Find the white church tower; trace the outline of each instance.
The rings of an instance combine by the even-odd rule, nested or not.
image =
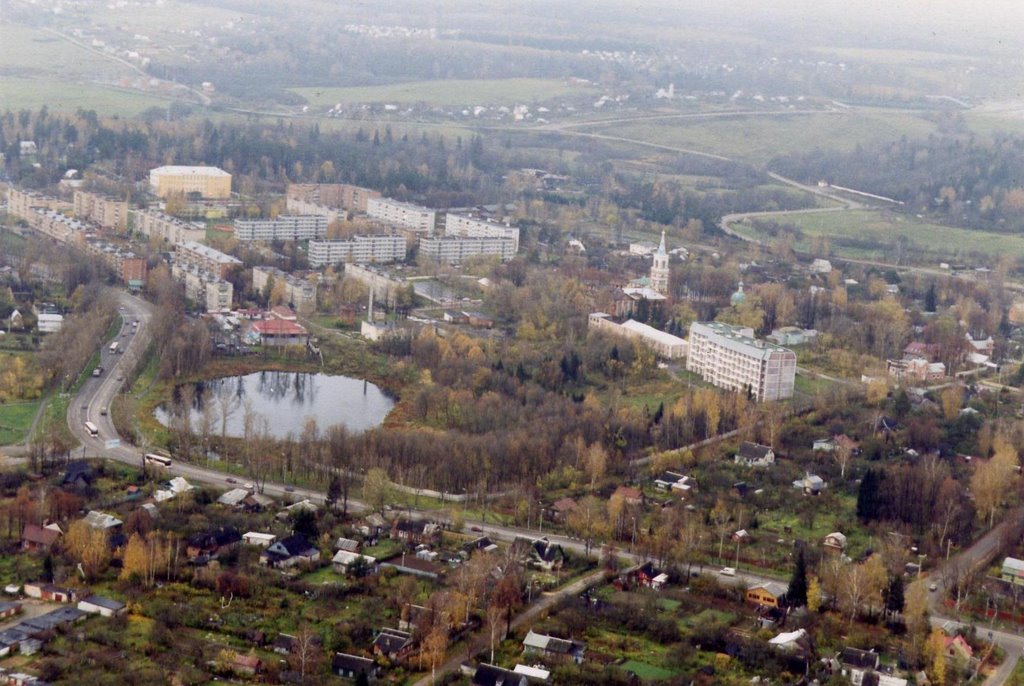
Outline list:
[[[664,295],[668,293],[670,272],[669,265],[669,257],[666,251],[665,236],[665,232],[663,231],[658,249],[653,256],[653,263],[650,272],[650,287],[654,290]]]

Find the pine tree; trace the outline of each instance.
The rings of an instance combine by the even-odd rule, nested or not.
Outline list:
[[[930,312],[936,312],[937,306],[937,298],[935,285],[933,282],[926,293],[924,307],[925,311]]]
[[[789,589],[787,593],[787,603],[792,607],[798,607],[807,605],[808,601],[808,582],[805,555],[802,546],[798,551],[793,573],[789,585]]]
[[[885,590],[885,609],[889,614],[893,616],[897,615],[903,611],[905,603],[903,578],[899,575],[892,575]]]
[[[865,523],[878,519],[879,513],[879,495],[881,476],[875,469],[869,469],[862,480],[858,492],[856,511],[858,519]]]

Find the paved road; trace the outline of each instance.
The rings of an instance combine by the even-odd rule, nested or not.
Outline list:
[[[947,609],[940,603],[946,596],[944,572],[955,565],[976,569],[984,568],[1000,551],[1004,542],[1009,537],[1017,540],[1024,529],[1024,507],[1019,507],[1010,511],[999,524],[994,527],[971,546],[941,565],[930,576],[937,589],[930,593],[930,605],[931,621],[933,625],[940,626],[950,621],[959,621],[945,613]],[[978,625],[978,636],[984,638],[991,636],[991,640],[1005,650],[1006,658],[1001,666],[985,680],[984,686],[997,686],[1006,682],[1018,659],[1024,657],[1024,637],[1017,633],[987,629],[982,625]]]
[[[100,414],[100,408],[108,407],[123,383],[120,378],[130,359],[143,354],[150,340],[149,324],[154,307],[142,299],[124,293],[120,296],[126,322],[138,321],[137,330],[119,339],[127,344],[123,355],[102,354],[106,371],[100,379],[87,381],[69,408],[68,421],[71,431],[82,441],[86,455],[111,459],[135,465],[141,464],[141,450],[135,446],[121,445],[107,449],[104,441],[118,437],[109,415]],[[951,619],[943,614],[938,600],[944,596],[943,570],[953,564],[984,566],[999,552],[1002,541],[1009,535],[1018,536],[1024,527],[1024,507],[1013,510],[987,534],[939,568],[932,576],[938,588],[930,594],[932,621],[939,625]],[[549,539],[578,554],[585,554],[586,548],[582,541],[533,529],[468,521],[467,526],[473,531],[503,541],[510,541],[519,535],[534,538],[546,535]],[[169,475],[182,476],[193,482],[225,490],[233,487],[224,473],[175,460],[167,471]],[[991,686],[1002,683],[1019,656],[1024,656],[1024,636],[993,630],[992,639],[1006,651],[1008,663],[985,683]],[[290,488],[285,484],[268,482],[263,492],[274,497],[303,497],[322,504],[325,493],[301,488]],[[724,583],[733,582],[748,585],[778,580],[748,571],[738,571],[735,576],[717,575]],[[550,603],[556,602],[561,595],[577,592],[577,586],[591,579],[587,578],[555,594]],[[643,557],[619,550],[618,555],[633,564],[643,563]],[[99,429],[99,438],[91,437],[83,426],[85,420],[92,421]],[[517,622],[525,622],[531,618],[530,612],[541,612],[546,605],[533,605]],[[367,509],[360,501],[349,500],[350,509],[357,512]],[[125,328],[130,331],[133,327],[128,323]],[[459,662],[453,658],[455,669]]]

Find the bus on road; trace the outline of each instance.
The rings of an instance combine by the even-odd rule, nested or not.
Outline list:
[[[152,453],[148,453],[144,455],[145,462],[148,464],[153,464],[165,467],[170,467],[172,463],[171,459],[163,455]]]
[[[89,433],[92,437],[98,437],[99,433],[98,427],[89,421],[85,421],[84,424],[85,428]]]
[[[109,349],[109,353],[113,354],[117,353],[119,345],[119,341],[115,341],[110,344]]]

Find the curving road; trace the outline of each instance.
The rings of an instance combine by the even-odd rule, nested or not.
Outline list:
[[[131,360],[143,356],[150,341],[150,321],[155,307],[140,298],[122,292],[120,299],[125,323],[117,339],[126,347],[123,354],[113,355],[104,348],[101,365],[106,369],[100,378],[87,380],[69,408],[68,423],[71,431],[81,442],[86,456],[106,458],[137,466],[141,465],[142,449],[124,444],[108,447],[106,441],[119,438],[109,414],[101,414],[101,408],[108,408],[123,384],[123,375]],[[939,626],[952,619],[943,615],[940,599],[945,597],[943,570],[954,564],[978,568],[988,564],[999,551],[1007,537],[1019,536],[1024,527],[1024,507],[1010,511],[1007,517],[972,545],[941,566],[931,576],[937,588],[930,593],[931,621]],[[468,530],[502,541],[512,541],[518,536],[536,537],[544,536],[577,554],[583,555],[587,551],[582,541],[565,536],[547,533],[542,530],[473,521],[467,521]],[[991,640],[1003,648],[1007,656],[1005,663],[985,681],[985,686],[994,686],[1004,683],[1019,657],[1024,657],[1024,636],[1002,631],[991,631]],[[175,460],[167,470],[168,475],[182,476],[192,482],[224,490],[236,487],[228,476],[218,471]],[[265,494],[279,498],[298,497],[322,504],[326,497],[324,492],[267,482],[264,489]],[[733,581],[747,585],[779,580],[741,569],[733,576],[719,576],[722,582]],[[634,564],[646,562],[645,556],[619,550],[615,554]],[[99,428],[99,437],[91,437],[83,426],[89,420]],[[349,499],[350,510],[357,512],[368,509],[363,503]],[[408,510],[424,516],[438,516],[437,512]],[[983,637],[990,633],[983,628],[978,628]],[[600,552],[600,546],[595,546],[590,552]],[[444,665],[449,669],[454,661]],[[130,322],[139,322],[136,328]]]

